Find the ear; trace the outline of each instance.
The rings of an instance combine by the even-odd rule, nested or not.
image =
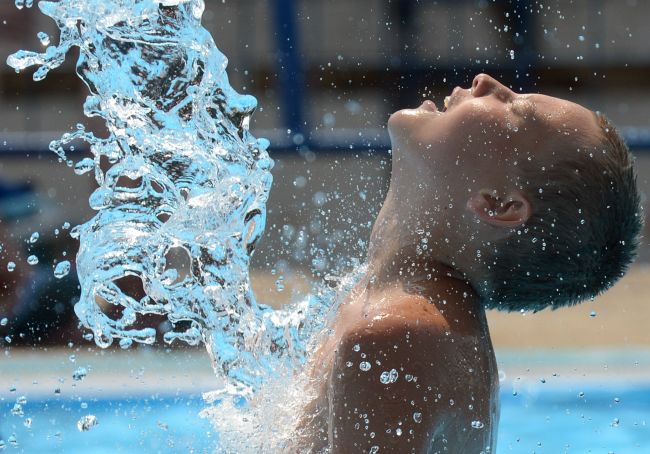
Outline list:
[[[521,191],[514,191],[504,198],[498,197],[496,191],[482,190],[471,196],[467,203],[467,209],[473,213],[483,222],[496,227],[514,228],[527,222],[532,213],[532,207],[527,197]]]

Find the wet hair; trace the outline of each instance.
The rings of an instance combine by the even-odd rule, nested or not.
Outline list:
[[[506,238],[492,244],[492,251],[487,262],[487,276],[481,291],[486,307],[509,311],[531,310],[536,311],[573,305],[596,296],[613,286],[625,273],[635,257],[643,224],[640,200],[633,165],[633,158],[619,133],[602,114],[596,114],[601,131],[592,147],[579,149],[580,153],[570,158],[561,158],[555,164],[544,169],[526,164],[520,168],[523,189],[531,202],[533,212],[527,222]]]

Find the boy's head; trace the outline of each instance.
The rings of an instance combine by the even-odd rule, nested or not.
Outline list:
[[[599,294],[621,277],[633,259],[642,222],[640,203],[630,153],[618,134],[605,118],[575,103],[538,94],[517,94],[489,76],[482,74],[475,78],[470,89],[456,88],[446,102],[446,110],[442,112],[429,100],[417,109],[399,111],[388,120],[394,155],[391,190],[399,192],[401,200],[408,200],[412,212],[425,214],[435,210],[438,227],[445,226],[445,243],[437,246],[452,264],[466,273],[489,307],[507,310],[535,310],[572,304]]]

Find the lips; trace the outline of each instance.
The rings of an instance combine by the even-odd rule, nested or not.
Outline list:
[[[457,85],[449,96],[445,97],[444,106],[443,112],[445,112],[463,100],[471,96],[470,91]]]

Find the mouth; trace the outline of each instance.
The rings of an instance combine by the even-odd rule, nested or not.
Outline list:
[[[450,95],[444,98],[444,107],[443,112],[447,111],[459,102],[460,98],[464,98],[463,94],[467,91],[457,85],[454,89]]]
[[[440,115],[446,112],[461,101],[465,97],[464,94],[467,90],[465,90],[460,87],[455,87],[451,94],[445,97],[443,107],[440,111],[435,103],[431,100],[425,100],[420,107],[420,109],[435,113]]]

